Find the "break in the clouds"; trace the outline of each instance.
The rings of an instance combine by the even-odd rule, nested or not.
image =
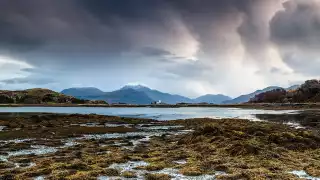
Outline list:
[[[320,78],[320,51],[320,0],[178,0],[174,1],[168,0],[69,0],[0,0],[0,88],[13,89],[20,89],[34,87],[45,87],[59,90],[73,86],[94,86],[107,91],[116,89],[125,84],[136,82],[164,91],[191,96],[212,93],[221,93],[234,96],[270,85],[289,86],[294,82],[298,82],[311,78]]]

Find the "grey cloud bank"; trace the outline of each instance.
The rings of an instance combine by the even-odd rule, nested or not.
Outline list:
[[[293,83],[320,77],[320,64],[318,48],[320,44],[320,0],[208,0],[179,0],[175,1],[165,0],[98,0],[94,1],[84,0],[72,0],[68,1],[58,0],[0,0],[0,82],[1,88],[13,89],[31,87],[45,87],[59,90],[73,86],[95,86],[108,92],[129,83],[141,83],[160,90],[192,97],[210,93],[221,93],[233,96],[246,93],[272,85],[287,87]]]

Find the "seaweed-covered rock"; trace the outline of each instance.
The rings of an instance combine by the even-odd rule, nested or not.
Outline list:
[[[131,171],[125,171],[120,175],[126,178],[136,178],[137,176],[135,172]]]
[[[146,180],[169,180],[172,178],[167,174],[146,174],[145,177]]]

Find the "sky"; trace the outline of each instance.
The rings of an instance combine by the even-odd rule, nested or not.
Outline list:
[[[72,87],[96,87],[106,91],[115,90],[127,84],[141,84],[166,92],[195,97],[206,94],[224,94],[234,97],[273,85],[284,87],[301,83],[306,80],[320,77],[320,0],[155,0],[16,0],[0,0],[0,89],[23,89],[39,87],[60,90]]]

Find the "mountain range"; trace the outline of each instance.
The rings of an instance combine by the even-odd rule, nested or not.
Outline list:
[[[78,98],[92,100],[104,100],[110,103],[115,103],[138,104],[149,104],[156,101],[160,101],[167,104],[186,103],[210,103],[219,104],[226,100],[230,100],[231,98],[227,96],[219,94],[217,95],[213,95],[209,94],[193,99],[184,96],[166,93],[157,90],[151,89],[145,86],[139,85],[126,85],[120,89],[110,92],[104,92],[96,88],[91,87],[77,88],[73,88],[65,89],[60,93],[67,95],[73,96]]]
[[[67,95],[72,96],[83,99],[92,100],[103,100],[109,103],[115,103],[138,104],[149,104],[156,101],[160,101],[167,104],[186,103],[199,103],[222,104],[235,104],[247,102],[256,95],[261,93],[275,89],[282,88],[275,86],[271,86],[261,90],[258,90],[252,93],[240,96],[234,99],[228,96],[221,94],[215,94],[217,95],[210,94],[204,95],[193,99],[184,96],[167,93],[162,92],[145,86],[139,85],[127,85],[117,90],[110,92],[104,92],[98,88],[90,87],[85,87],[64,89],[61,93]],[[297,86],[293,86],[286,89],[293,89],[299,87]]]

